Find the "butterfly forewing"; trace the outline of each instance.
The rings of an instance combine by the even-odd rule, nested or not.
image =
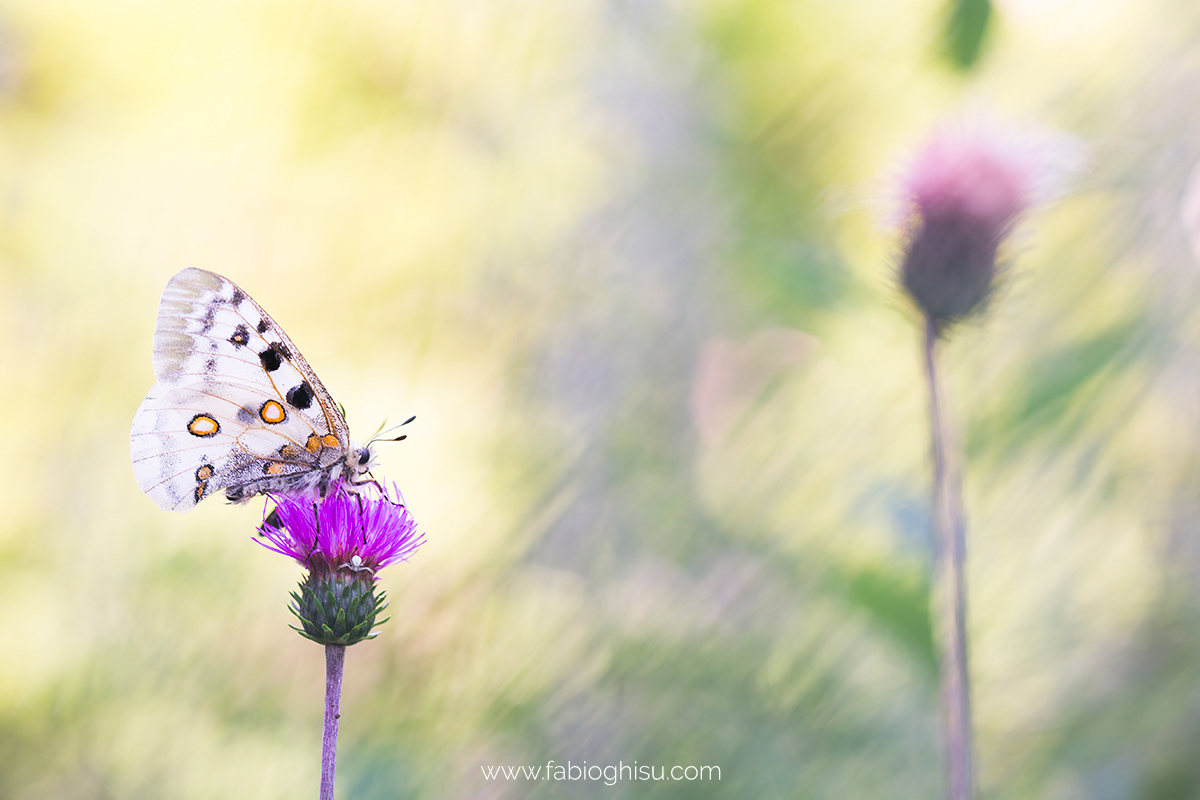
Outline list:
[[[292,342],[264,310],[232,282],[211,272],[188,268],[172,278],[164,291],[154,338],[154,369],[157,382],[136,412],[131,432],[131,455],[139,486],[161,507],[187,511],[202,499],[224,487],[230,499],[240,499],[264,491],[317,486],[349,458],[348,430],[342,413]]]

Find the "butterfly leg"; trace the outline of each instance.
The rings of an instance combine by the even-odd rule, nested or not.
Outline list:
[[[366,473],[366,480],[357,480],[351,479],[349,483],[353,486],[373,485],[380,493],[382,497],[389,500],[393,506],[400,507],[406,507],[403,502],[398,503],[391,499],[382,484],[369,473]]]
[[[269,527],[277,530],[282,530],[284,526],[281,521],[278,514],[278,508],[272,509],[265,519],[262,527]]]
[[[308,554],[306,556],[306,561],[309,561],[316,550],[318,545],[320,533],[320,524],[317,503],[313,502],[312,506],[314,514],[315,530],[314,538]]]
[[[361,495],[355,494],[354,496],[359,508],[359,512],[360,524],[363,520],[365,515],[365,510],[363,506]],[[361,533],[362,543],[365,548],[366,545],[366,525],[361,523]]]

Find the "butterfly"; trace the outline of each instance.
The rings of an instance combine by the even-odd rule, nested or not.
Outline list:
[[[351,486],[375,482],[369,476],[372,441],[362,448],[351,444],[345,415],[288,336],[257,302],[230,280],[211,272],[191,267],[170,278],[161,299],[153,342],[153,365],[156,381],[135,414],[131,429],[131,457],[138,486],[161,508],[183,513],[222,488],[230,501],[240,501],[265,492],[322,494],[339,478]]]

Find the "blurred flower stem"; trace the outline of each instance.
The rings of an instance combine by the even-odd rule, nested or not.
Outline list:
[[[997,249],[1030,202],[1037,166],[1028,149],[1015,140],[999,136],[996,130],[969,133],[946,130],[932,136],[916,156],[900,185],[909,229],[899,278],[919,310],[924,324],[924,358],[928,389],[931,441],[934,470],[933,515],[935,546],[934,587],[931,610],[939,630],[939,714],[948,800],[971,800],[976,794],[967,645],[965,566],[965,528],[961,483],[960,452],[938,364],[939,344],[951,326],[981,311],[991,294],[997,271]]]
[[[939,698],[942,740],[947,781],[947,797],[951,800],[967,800],[974,797],[974,768],[969,677],[967,659],[965,560],[965,529],[957,448],[953,424],[948,412],[938,367],[938,324],[932,317],[926,317],[924,351],[928,392],[934,479],[935,574],[934,613],[940,625],[940,675]]]
[[[326,689],[322,757],[320,800],[333,800],[336,759],[340,701],[346,645],[327,644],[325,648],[326,664]]]

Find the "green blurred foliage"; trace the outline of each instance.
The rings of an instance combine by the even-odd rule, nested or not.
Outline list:
[[[948,5],[947,21],[943,41],[944,52],[949,61],[960,70],[968,70],[976,65],[980,58],[993,11],[991,0],[952,0]]]
[[[938,793],[933,622],[929,614],[928,449],[915,320],[893,283],[899,237],[886,211],[903,155],[934,124],[978,110],[1062,129],[1089,145],[1090,167],[1016,232],[1007,279],[985,316],[951,340],[946,360],[967,455],[972,651],[982,788],[987,798],[1187,798],[1197,793],[1200,663],[1200,320],[1195,311],[1198,233],[1183,207],[1200,150],[1194,108],[1200,16],[1182,3],[959,2],[933,0],[674,3],[186,2],[18,0],[0,5],[0,362],[9,421],[0,542],[0,798],[290,798],[316,792],[324,658],[286,626],[298,569],[250,540],[263,508],[207,502],[186,517],[162,513],[137,491],[128,462],[128,423],[151,381],[150,340],[160,288],[180,268],[207,267],[235,279],[284,325],[362,434],[417,413],[407,441],[383,453],[379,474],[398,482],[429,541],[414,559],[381,575],[394,615],[377,638],[348,652],[338,793],[341,798],[532,797],[930,798]],[[485,782],[480,766],[548,763],[720,765],[721,782]],[[965,69],[954,77],[930,54],[941,47]]]

